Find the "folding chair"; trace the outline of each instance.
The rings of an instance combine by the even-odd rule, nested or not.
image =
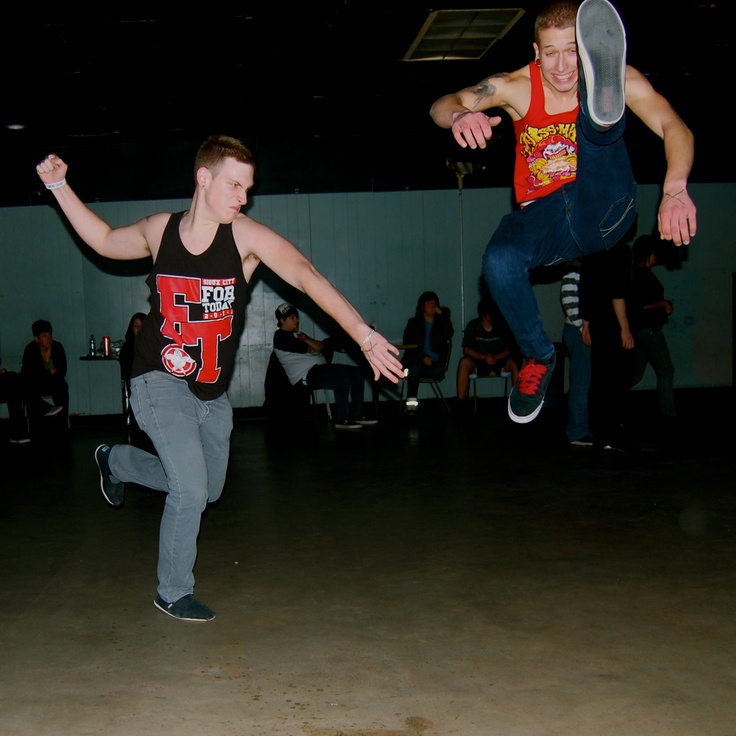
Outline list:
[[[503,397],[508,398],[512,376],[511,371],[506,370],[502,370],[500,374],[490,374],[486,376],[480,376],[476,373],[470,374],[469,395],[473,400],[474,410],[477,414],[478,405],[477,386],[477,380],[490,379],[498,379],[504,381],[504,388]]]

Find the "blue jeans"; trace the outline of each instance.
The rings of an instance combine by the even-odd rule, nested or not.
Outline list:
[[[356,420],[361,418],[363,414],[364,391],[365,377],[357,366],[342,364],[324,364],[315,366],[309,371],[306,377],[306,384],[313,388],[321,388],[333,390],[335,399],[335,422],[339,424],[349,420]]]
[[[567,439],[571,441],[579,439],[591,434],[589,423],[589,391],[591,376],[591,348],[583,342],[581,331],[572,324],[564,323],[562,336],[570,361],[568,387],[568,414],[566,432]]]
[[[528,272],[535,267],[560,263],[609,248],[625,236],[635,221],[636,213],[635,203],[636,187],[623,135],[626,117],[603,133],[591,127],[585,114],[581,110],[577,122],[578,153],[576,181],[505,216],[486,247],[482,262],[483,273],[492,295],[509,326],[524,357],[549,358],[554,352],[554,344],[545,331]]]
[[[137,423],[152,441],[158,457],[130,445],[114,445],[109,456],[110,470],[115,479],[124,482],[133,482],[167,494],[160,527],[158,571],[158,593],[166,602],[173,602],[193,592],[197,542],[202,514],[208,504],[219,499],[224,486],[229,456],[230,438],[233,425],[231,405],[226,395],[210,401],[202,401],[191,392],[186,382],[159,371],[153,371],[131,380],[131,402]]]
[[[662,417],[672,417],[676,416],[673,391],[674,377],[674,365],[671,359],[666,339],[660,327],[638,329],[635,335],[635,344],[636,360],[632,385],[638,384],[642,379],[647,363],[651,364],[656,376],[660,413]]]

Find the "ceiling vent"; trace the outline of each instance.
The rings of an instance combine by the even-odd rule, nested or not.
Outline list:
[[[496,41],[503,37],[525,12],[523,8],[508,8],[502,9],[437,10],[430,13],[425,23],[404,57],[403,61],[476,60],[481,58]]]

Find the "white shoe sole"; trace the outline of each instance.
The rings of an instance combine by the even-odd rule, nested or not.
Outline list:
[[[98,458],[98,454],[101,448],[107,445],[103,443],[96,448],[94,455],[95,461],[97,465],[99,473],[100,479],[100,489],[103,496],[109,505],[115,508],[119,508],[122,504],[122,502],[117,504],[112,501],[107,494],[105,490],[104,474],[102,469]]]
[[[606,0],[584,0],[578,11],[576,19],[576,32],[578,51],[578,57],[585,83],[588,115],[593,122],[602,127],[610,127],[620,120],[625,113],[626,43],[626,36],[623,24],[615,8]]]
[[[515,423],[524,424],[529,423],[535,419],[538,416],[542,409],[544,404],[544,400],[539,404],[533,412],[527,415],[519,416],[514,413],[511,408],[510,400],[509,398],[508,407],[508,415]]]

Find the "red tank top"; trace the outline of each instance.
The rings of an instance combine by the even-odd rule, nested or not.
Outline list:
[[[576,123],[579,105],[569,112],[550,115],[545,111],[545,99],[540,68],[532,61],[530,65],[531,89],[531,99],[528,112],[522,119],[513,121],[516,141],[516,153],[514,179],[515,196],[519,205],[550,194],[565,184],[575,180],[577,165],[577,146]]]

